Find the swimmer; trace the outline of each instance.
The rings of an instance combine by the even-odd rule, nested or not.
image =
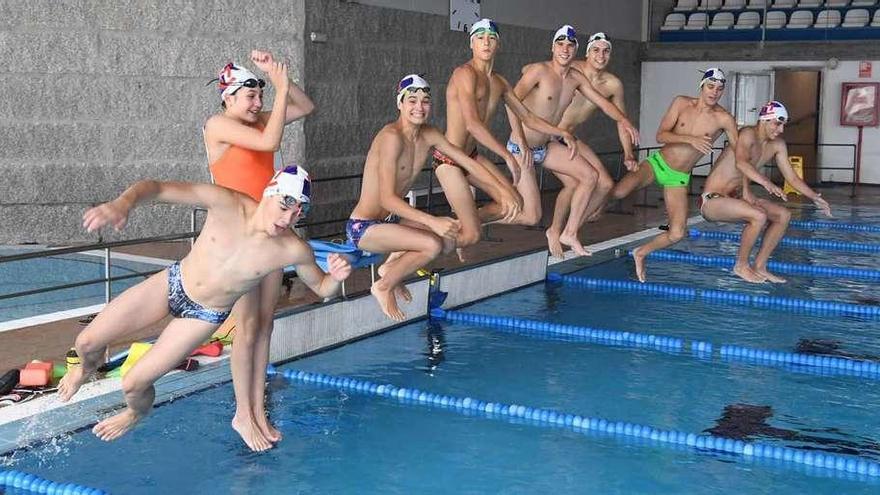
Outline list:
[[[274,173],[274,152],[280,149],[284,127],[310,114],[314,109],[313,101],[288,77],[288,67],[275,60],[270,52],[252,50],[250,60],[273,84],[276,96],[270,111],[263,111],[263,88],[266,82],[244,67],[230,63],[223,68],[218,77],[218,89],[223,111],[209,118],[204,126],[204,137],[210,170],[215,184],[240,192],[259,202],[266,186]],[[270,273],[248,293],[240,298],[233,309],[233,317],[236,325],[235,340],[230,359],[236,404],[233,421],[246,444],[253,449],[264,449],[269,442],[280,442],[282,435],[269,421],[265,409],[265,371],[269,358],[269,349],[274,322],[274,313],[281,291],[283,274],[280,269]]]
[[[612,55],[612,42],[604,32],[598,32],[588,38],[585,59],[572,61],[572,67],[582,73],[600,94],[611,101],[621,112],[626,113],[624,98],[624,85],[618,77],[607,70]],[[595,221],[601,213],[601,208],[614,185],[614,181],[598,156],[583,140],[577,140],[578,154],[583,157],[597,174],[597,183],[584,215],[584,221]],[[573,133],[577,127],[587,121],[595,112],[598,106],[577,93],[565,112],[559,125],[563,129]],[[563,187],[557,196],[556,205],[560,210],[554,212],[553,221],[550,229],[557,237],[562,230],[576,182],[564,175],[558,175]],[[627,171],[635,170],[638,164],[630,137],[622,127],[618,126],[618,135],[623,153],[623,163]]]
[[[725,148],[716,161],[705,183],[700,199],[700,210],[703,217],[710,221],[730,223],[745,223],[733,272],[746,281],[784,283],[785,279],[770,272],[767,267],[770,256],[786,232],[791,216],[790,211],[779,203],[752,196],[749,186],[750,182],[756,182],[765,188],[770,194],[786,200],[782,190],[757,170],[758,166],[773,161],[787,181],[796,190],[812,201],[826,216],[831,216],[829,204],[797,175],[790,165],[786,143],[781,136],[789,117],[785,106],[777,101],[770,101],[761,108],[758,121],[755,125],[742,128],[739,132],[739,142]],[[750,262],[750,254],[763,230],[763,239],[752,266]]]
[[[351,270],[349,263],[339,255],[328,256],[329,274],[324,274],[316,264],[311,247],[289,228],[310,206],[308,173],[300,167],[293,166],[276,173],[266,188],[259,204],[247,196],[219,186],[176,182],[138,181],[114,200],[85,211],[83,225],[90,233],[106,225],[122,230],[132,209],[148,200],[201,207],[209,211],[202,230],[187,257],[124,292],[110,302],[76,338],[75,346],[82,365],[72,367],[59,383],[59,399],[67,402],[103,361],[104,351],[108,344],[172,316],[156,342],[121,380],[127,408],[123,411],[98,423],[92,430],[101,440],[110,441],[122,436],[149,413],[155,397],[154,382],[182,362],[225,321],[237,299],[259,285],[266,274],[288,265],[294,265],[300,279],[323,299],[336,294]],[[271,441],[251,448],[258,451],[272,448]],[[241,425],[233,422],[232,426],[238,431]]]
[[[586,76],[577,70],[571,69],[579,45],[574,28],[565,24],[555,32],[551,41],[552,60],[528,65],[522,69],[522,75],[514,89],[515,94],[532,113],[555,125],[560,123],[564,113],[578,93],[601,109],[605,114],[614,119],[633,144],[638,144],[638,132],[618,107],[595,89]],[[524,156],[530,153],[528,163],[541,164],[558,176],[565,176],[573,187],[569,199],[563,196],[562,201],[569,203],[566,208],[561,207],[555,208],[554,214],[569,210],[569,215],[562,232],[546,231],[550,255],[561,257],[565,245],[581,256],[590,255],[577,236],[598,179],[598,174],[584,157],[577,153],[573,155],[565,148],[568,143],[561,143],[548,133],[533,129],[525,129],[522,136],[517,135],[518,118],[513,114],[513,131],[507,145],[511,153]],[[524,210],[519,224],[536,225],[541,219],[541,199],[537,184],[534,167],[526,166],[517,187],[524,199]],[[556,217],[554,223],[561,226],[562,221]]]
[[[688,187],[691,177],[691,172],[698,160],[712,151],[712,145],[723,131],[733,147],[736,143],[738,134],[735,119],[730,113],[718,104],[725,88],[726,78],[719,68],[710,68],[704,72],[700,81],[698,97],[676,96],[661,121],[655,139],[664,146],[641,162],[636,170],[628,173],[612,190],[610,198],[621,199],[656,182],[662,188],[668,217],[669,230],[633,250],[637,279],[642,282],[646,281],[645,258],[653,251],[665,248],[680,241],[685,236],[688,211]]]

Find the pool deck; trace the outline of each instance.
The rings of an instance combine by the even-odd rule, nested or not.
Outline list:
[[[270,359],[274,362],[288,360],[393,328],[368,293],[370,278],[369,269],[355,271],[347,283],[347,297],[323,304],[298,281],[280,297]],[[548,265],[563,261],[547,257],[544,230],[500,225],[489,228],[488,238],[469,252],[467,262],[462,262],[454,255],[441,257],[429,267],[441,272],[441,288],[451,293],[445,307],[455,307],[539,281],[544,277]],[[25,404],[0,408],[0,453],[95,422],[100,413],[121,403],[118,378],[88,383],[71,406],[62,405],[52,396],[42,397]],[[5,368],[22,365],[30,359],[60,360],[84,325],[74,318],[0,332],[0,360]],[[580,237],[596,251],[651,237],[657,226],[665,222],[665,213],[662,208],[624,207],[630,214],[609,213],[598,222],[585,225]],[[176,372],[165,376],[158,384],[157,401],[170,399],[229,379],[227,352],[220,359],[204,360],[201,370],[190,373]],[[822,188],[823,195],[834,205],[880,205],[878,188],[863,188],[860,197],[850,200],[848,187]],[[408,282],[416,300],[406,307],[409,321],[424,317],[427,305],[428,281],[423,278]],[[175,259],[186,253],[188,243],[177,243],[172,245],[137,247],[128,253]],[[130,342],[155,336],[165,326],[160,323],[114,344],[113,351],[126,348]],[[36,430],[26,428],[34,423],[36,414],[49,423]],[[568,262],[573,266],[590,263],[589,257]],[[553,211],[549,198],[545,198],[545,212]],[[481,280],[481,284],[472,284],[475,278]]]

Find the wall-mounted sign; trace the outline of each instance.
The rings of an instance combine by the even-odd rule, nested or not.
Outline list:
[[[859,78],[872,78],[872,61],[861,61],[859,64]]]
[[[845,126],[871,127],[880,125],[880,83],[873,82],[869,83],[847,82],[842,84],[841,102],[840,125]]]

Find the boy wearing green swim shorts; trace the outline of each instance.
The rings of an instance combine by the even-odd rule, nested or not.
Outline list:
[[[637,277],[641,282],[645,282],[645,258],[653,251],[665,248],[680,241],[685,235],[688,210],[688,188],[691,171],[701,158],[712,151],[712,145],[723,131],[732,147],[736,145],[738,135],[735,119],[729,112],[718,104],[725,88],[725,76],[719,68],[710,68],[703,73],[698,97],[676,96],[660,123],[656,138],[664,147],[648,156],[635,170],[628,173],[611,191],[610,198],[620,199],[655,182],[663,189],[668,218],[669,229],[633,251]]]

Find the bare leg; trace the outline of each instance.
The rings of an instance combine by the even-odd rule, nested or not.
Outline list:
[[[443,189],[450,206],[462,225],[456,240],[456,247],[460,261],[465,263],[466,259],[464,248],[477,244],[481,236],[481,219],[468,181],[462,169],[454,165],[444,164],[436,168],[435,173]],[[496,208],[499,212],[501,208]]]
[[[259,305],[259,314],[260,318],[257,336],[254,347],[252,384],[251,389],[251,403],[254,419],[260,431],[266,439],[272,442],[279,442],[282,438],[282,434],[269,422],[267,413],[265,409],[265,393],[266,371],[268,365],[271,337],[274,327],[274,313],[281,290],[282,270],[276,270],[265,277],[261,282],[261,291]]]
[[[578,140],[577,143],[578,154],[585,159],[597,174],[597,183],[589,202],[585,212],[584,221],[594,221],[598,219],[602,212],[602,207],[606,202],[609,194],[614,186],[614,182],[612,178],[598,156],[587,144],[582,141]]]
[[[786,283],[785,279],[769,272],[767,266],[771,254],[785,233],[790,222],[791,214],[789,210],[784,207],[764,199],[760,199],[755,203],[759,208],[763,209],[766,214],[769,224],[765,232],[761,247],[756,255],[754,269],[757,273],[765,277],[768,281],[776,283]]]
[[[597,180],[597,174],[582,157],[577,154],[573,160],[568,159],[567,149],[558,143],[551,142],[547,144],[547,154],[544,162],[546,167],[556,173],[567,175],[578,182],[572,195],[569,215],[564,228],[559,238],[560,243],[569,246],[579,255],[589,255],[578,237],[578,232]]]
[[[636,171],[628,172],[612,189],[607,199],[622,199],[628,196],[635,191],[643,189],[652,183],[655,179],[651,165],[646,161],[642,161]]]
[[[405,252],[396,252],[390,254],[382,264],[377,269],[378,275],[383,278],[389,267],[393,265]],[[395,286],[394,291],[395,297],[403,299],[407,303],[412,301],[412,295],[406,286],[402,283]]]
[[[232,348],[230,363],[232,372],[234,393],[236,401],[236,409],[231,425],[251,450],[262,451],[271,447],[271,443],[260,429],[254,415],[255,405],[253,401],[255,396],[253,375],[257,372],[255,358],[261,323],[260,307],[263,285],[261,283],[239,299],[233,308],[233,313],[236,323],[236,334]]]
[[[549,228],[545,233],[548,240],[548,246],[551,255],[557,257],[563,257],[563,247],[559,240],[565,225],[570,208],[571,201],[578,184],[577,180],[564,174],[556,173],[555,176],[559,179],[562,184],[562,189],[558,192],[554,207],[553,217]]]
[[[515,196],[520,196],[519,190],[511,184],[510,179],[501,172],[495,165],[482,155],[477,155],[475,159],[478,162],[493,176],[495,182],[490,184],[482,182],[471,174],[466,177],[469,183],[480,190],[487,191],[493,187],[499,185]],[[479,208],[478,212],[481,223],[488,223],[497,221],[501,218],[502,212],[500,205],[494,201],[484,206]],[[525,210],[525,204],[522,209]]]
[[[751,268],[749,257],[760,233],[766,223],[766,216],[763,211],[740,199],[725,197],[721,197],[708,200],[703,206],[702,211],[704,218],[711,221],[733,223],[746,223],[742,233],[741,240],[733,272],[741,278],[749,282],[757,283],[765,281],[765,277],[757,273]]]
[[[393,289],[409,275],[438,256],[443,248],[443,244],[439,237],[430,232],[403,225],[387,224],[379,224],[371,227],[364,233],[359,243],[360,248],[373,252],[404,252],[385,272],[384,276],[373,284],[371,291],[376,298],[383,312],[390,318],[397,321],[402,321],[405,317],[404,312],[399,308]]]
[[[127,407],[124,411],[100,422],[92,430],[103,441],[112,441],[126,433],[150,411],[155,397],[154,382],[176,366],[183,360],[200,344],[211,335],[219,325],[193,319],[174,319],[168,325],[152,348],[145,354],[123,378],[122,385]]]
[[[168,314],[168,275],[166,270],[153,275],[146,280],[130,288],[111,301],[77,337],[75,346],[82,365],[73,367],[62,379],[59,385],[59,399],[64,402],[68,401],[103,362],[105,349],[110,343],[118,341],[127,335],[159,321]]]
[[[633,256],[636,267],[636,274],[640,282],[646,282],[645,258],[653,251],[667,247],[678,242],[684,237],[686,230],[688,207],[687,187],[666,187],[664,191],[664,198],[666,205],[669,223],[669,230],[657,236],[647,243],[633,250]]]
[[[523,199],[523,208],[521,214],[511,223],[515,224],[532,226],[540,223],[542,215],[542,208],[540,191],[538,187],[536,176],[537,165],[532,167],[522,170],[520,179],[516,186],[517,190]]]

